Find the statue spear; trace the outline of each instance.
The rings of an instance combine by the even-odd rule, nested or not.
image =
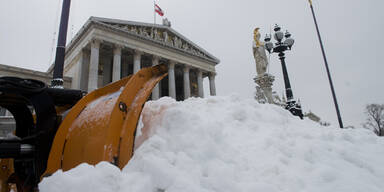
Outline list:
[[[308,0],[309,2],[312,13],[313,18],[316,28],[319,41],[320,44],[323,57],[327,73],[329,82],[331,88],[332,94],[337,115],[340,128],[343,128],[343,124],[340,113],[336,96],[333,84],[330,73],[327,60],[326,57],[322,41],[320,34],[319,29],[317,22],[312,4],[312,0]]]

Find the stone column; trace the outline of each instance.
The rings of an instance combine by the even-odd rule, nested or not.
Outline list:
[[[79,72],[80,84],[79,88],[84,91],[88,91],[88,87],[89,73],[90,57],[90,53],[89,49],[87,49],[83,48],[82,53],[82,58],[80,58],[81,62],[81,69],[79,69]]]
[[[176,94],[175,77],[175,73],[174,69],[175,65],[176,62],[172,61],[169,62],[168,75],[168,84],[169,92],[169,96],[175,99],[176,99]]]
[[[183,85],[184,89],[184,100],[190,97],[191,93],[190,90],[190,86],[189,71],[190,70],[189,66],[186,65],[183,69],[184,75],[183,73],[184,87]]]
[[[88,73],[84,68],[85,66],[84,59],[85,55],[84,51],[84,47],[80,52],[79,50],[79,55],[80,57],[76,65],[77,65],[76,71],[74,77],[73,76],[72,81],[71,88],[74,89],[82,89],[81,84],[84,83],[83,77],[84,79],[85,74],[89,74]],[[87,75],[85,81],[88,82],[88,77]],[[86,67],[89,68],[89,63]],[[89,53],[88,56],[89,58]],[[87,91],[87,88],[86,89]]]
[[[152,100],[156,100],[159,99],[160,92],[159,91],[159,83],[157,83],[152,92]],[[157,56],[153,56],[152,61],[152,66],[158,65],[159,63],[159,57]]]
[[[113,53],[114,54],[113,59],[113,63],[112,78],[112,82],[114,82],[120,80],[121,76],[121,51],[122,47],[120,45],[116,45],[114,48]]]
[[[141,69],[141,60],[142,52],[138,50],[135,50],[134,53],[134,59],[133,74],[135,74],[137,72]]]
[[[216,91],[215,82],[215,78],[216,74],[211,72],[210,74],[209,72],[209,79],[210,91],[210,95],[212,96],[216,96]]]
[[[104,86],[110,83],[111,83],[112,79],[112,71],[113,65],[112,61],[110,57],[105,56],[100,58],[101,61],[100,61],[103,65],[103,71],[102,76],[103,82],[102,86]]]
[[[202,74],[202,70],[200,69],[198,69],[197,77],[198,89],[198,96],[203,98],[204,96],[203,80]]]
[[[90,92],[98,88],[97,86],[98,84],[98,74],[99,60],[99,56],[100,40],[95,39],[91,41],[91,47],[90,64],[89,69],[88,88],[88,92]]]

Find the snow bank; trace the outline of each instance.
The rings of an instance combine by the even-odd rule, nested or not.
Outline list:
[[[145,105],[142,115],[142,122],[138,127],[149,130],[148,136],[138,132],[135,155],[126,167],[121,171],[109,163],[103,162],[95,166],[84,164],[66,172],[59,171],[42,181],[39,186],[41,192],[60,191],[66,192],[81,191],[103,192],[108,191],[153,192],[243,192],[251,191],[276,192],[323,192],[327,191],[348,192],[382,192],[384,188],[384,138],[380,138],[365,129],[352,129],[342,130],[335,127],[322,127],[308,120],[303,121],[290,115],[287,111],[272,105],[261,105],[252,100],[245,100],[235,96],[228,97],[192,98],[182,102],[177,102],[169,98],[163,98],[154,102],[149,102]],[[146,141],[141,144],[141,140],[147,137]]]

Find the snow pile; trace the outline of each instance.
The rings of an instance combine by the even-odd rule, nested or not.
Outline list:
[[[149,130],[150,135],[141,135],[140,130],[138,134],[135,155],[126,167],[121,171],[109,163],[103,162],[95,166],[83,164],[67,172],[59,171],[42,181],[39,186],[41,192],[56,191],[70,192],[75,191],[84,191],[101,192],[112,191],[147,192],[249,192],[257,191],[272,192],[323,192],[327,191],[348,192],[382,192],[384,188],[384,138],[380,138],[365,129],[352,129],[342,130],[335,127],[322,127],[309,120],[301,120],[292,116],[285,110],[273,105],[261,105],[252,100],[245,100],[235,96],[228,97],[192,98],[180,103],[168,98],[163,98],[157,101],[147,103],[142,114],[142,123],[138,126]],[[142,138],[149,138],[140,145]]]

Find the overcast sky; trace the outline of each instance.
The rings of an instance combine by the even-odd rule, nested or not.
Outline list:
[[[260,27],[262,35],[269,32],[275,23],[280,24],[284,30],[288,28],[296,42],[292,51],[286,53],[286,63],[295,98],[300,98],[304,111],[312,111],[324,120],[337,126],[337,120],[330,89],[308,2],[307,0],[236,0],[157,0],[159,6],[165,11],[165,15],[172,23],[173,28],[221,60],[217,68],[216,86],[218,95],[227,95],[234,93],[251,98],[256,90],[253,79],[256,74],[256,69],[251,47],[254,27]],[[384,40],[382,32],[384,28],[383,17],[384,0],[364,0],[312,0],[316,13],[337,95],[342,116],[345,126],[352,125],[359,127],[364,120],[364,106],[369,103],[384,103],[384,83],[383,78],[384,66],[382,60]],[[43,71],[47,70],[54,57],[61,5],[62,0],[0,0],[0,63],[8,65]],[[90,16],[95,16],[153,23],[153,0],[72,0],[68,36],[68,43]],[[276,55],[271,55],[269,72],[276,76],[273,89],[281,95],[284,89],[280,63]],[[208,83],[205,79],[206,96]],[[161,23],[161,19],[157,16],[157,23]]]

